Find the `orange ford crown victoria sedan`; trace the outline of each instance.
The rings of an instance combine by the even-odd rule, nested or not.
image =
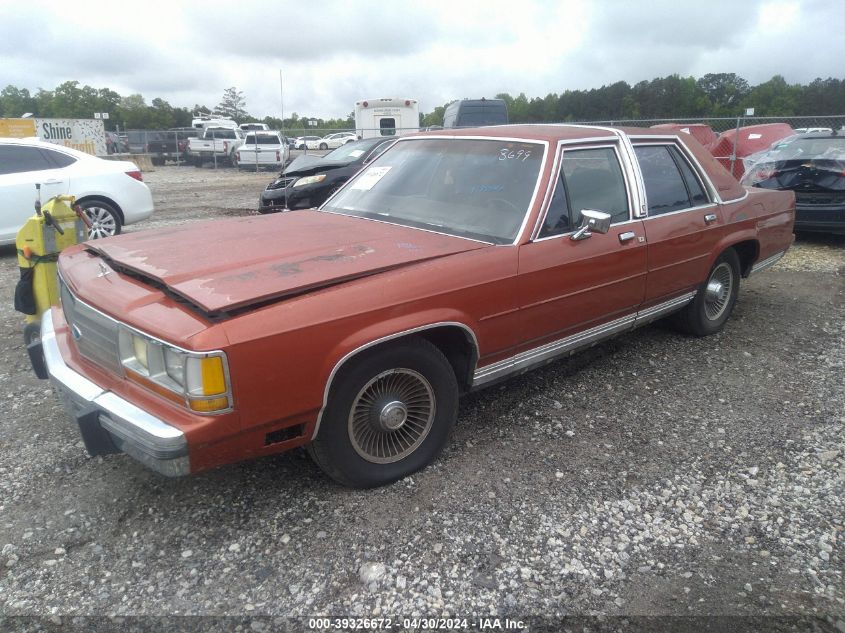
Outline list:
[[[318,209],[200,223],[161,231],[147,231],[81,244],[61,254],[59,265],[62,305],[42,317],[41,357],[34,353],[36,371],[52,380],[92,455],[121,451],[166,475],[183,475],[304,445],[326,474],[349,486],[371,487],[397,480],[431,463],[449,439],[460,396],[671,313],[694,336],[719,332],[732,312],[741,279],[774,264],[793,242],[794,194],[743,187],[689,135],[658,130],[548,125],[516,126],[429,132],[399,140]]]

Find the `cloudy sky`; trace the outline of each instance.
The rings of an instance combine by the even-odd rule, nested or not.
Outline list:
[[[0,87],[10,84],[33,91],[73,79],[97,88],[108,87],[124,95],[140,92],[148,102],[159,96],[174,106],[217,105],[226,87],[235,86],[243,92],[248,112],[260,116],[281,114],[280,69],[283,77],[285,111],[327,118],[344,117],[361,98],[397,97],[418,99],[423,113],[454,99],[491,97],[500,92],[531,97],[573,89],[588,89],[622,80],[633,83],[675,73],[698,77],[711,72],[734,72],[756,85],[779,73],[792,83],[807,83],[817,77],[845,78],[844,0],[651,0],[644,2],[613,0],[391,0],[241,1],[194,0],[122,2],[0,0]]]

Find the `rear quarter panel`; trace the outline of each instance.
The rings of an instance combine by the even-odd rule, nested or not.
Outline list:
[[[719,253],[733,244],[749,240],[757,241],[759,250],[755,261],[760,261],[778,253],[787,250],[792,243],[795,212],[795,201],[793,193],[752,188],[746,188],[748,193],[747,197],[732,203],[726,203],[721,207],[726,229],[726,233],[713,258],[715,260]]]

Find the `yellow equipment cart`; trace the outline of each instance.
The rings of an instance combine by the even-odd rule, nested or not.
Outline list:
[[[40,318],[44,311],[59,303],[56,263],[60,252],[69,246],[86,241],[88,236],[89,222],[87,216],[75,203],[75,197],[70,195],[54,196],[42,206],[40,202],[40,187],[36,186],[39,190],[39,198],[35,203],[36,213],[28,219],[17,234],[16,243],[21,277],[15,290],[15,309],[25,314],[24,341],[36,372],[42,379],[47,377],[40,345]]]

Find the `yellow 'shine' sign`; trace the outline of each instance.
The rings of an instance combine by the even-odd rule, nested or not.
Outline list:
[[[34,119],[0,119],[0,137],[23,138],[36,136],[36,124]]]

